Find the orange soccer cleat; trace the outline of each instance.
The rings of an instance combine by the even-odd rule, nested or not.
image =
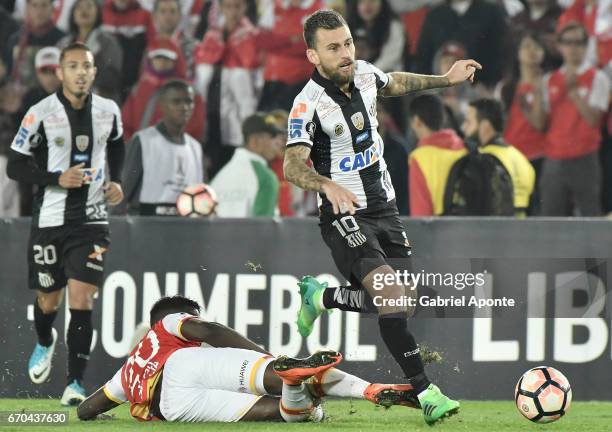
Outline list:
[[[286,356],[281,356],[276,359],[274,363],[274,371],[283,381],[286,385],[299,385],[305,380],[316,374],[322,373],[326,370],[339,364],[342,360],[342,354],[335,351],[319,351],[306,358],[302,359],[291,358]]]
[[[404,406],[419,409],[420,405],[418,398],[411,384],[385,384],[373,383],[366,388],[363,394],[365,398],[375,404],[388,408],[394,405]]]

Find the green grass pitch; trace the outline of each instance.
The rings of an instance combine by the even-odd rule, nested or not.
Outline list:
[[[512,401],[463,401],[460,414],[432,427],[428,427],[423,421],[420,411],[401,407],[393,407],[387,410],[364,401],[347,401],[333,400],[325,403],[327,418],[322,424],[246,423],[222,424],[218,423],[200,424],[156,423],[154,429],[151,423],[131,420],[126,404],[110,412],[116,415],[116,420],[89,422],[81,422],[77,419],[75,409],[70,410],[70,424],[68,428],[61,426],[46,426],[28,427],[0,426],[0,431],[14,431],[19,432],[29,430],[40,432],[79,431],[95,432],[100,431],[108,432],[164,430],[191,431],[262,431],[287,432],[292,430],[341,432],[374,431],[380,432],[393,431],[413,432],[422,431],[484,431],[488,432],[523,431],[564,431],[603,432],[612,430],[612,402],[575,402],[565,417],[552,424],[540,425],[532,423],[523,418],[516,409]],[[0,399],[0,411],[43,410],[59,411],[63,409],[57,400]]]

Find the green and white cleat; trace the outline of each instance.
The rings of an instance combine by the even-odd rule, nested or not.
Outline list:
[[[424,415],[424,419],[427,424],[431,426],[443,419],[456,414],[459,412],[460,403],[445,396],[436,385],[430,384],[427,389],[420,393],[418,397]]]
[[[326,282],[320,284],[313,276],[304,276],[298,284],[300,289],[301,305],[298,315],[297,323],[299,332],[303,337],[308,337],[312,332],[314,323],[324,310],[321,306],[322,302],[322,296],[324,291],[328,285]]]

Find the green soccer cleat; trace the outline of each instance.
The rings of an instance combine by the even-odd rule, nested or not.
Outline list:
[[[298,315],[297,323],[299,332],[303,337],[308,337],[312,332],[314,323],[324,310],[321,306],[322,295],[328,284],[325,282],[320,284],[313,276],[305,276],[298,284],[300,289],[301,305]]]
[[[424,419],[427,424],[431,426],[443,419],[449,417],[458,413],[460,405],[458,401],[453,400],[444,395],[436,385],[430,384],[427,389],[422,392],[418,397],[424,415]]]

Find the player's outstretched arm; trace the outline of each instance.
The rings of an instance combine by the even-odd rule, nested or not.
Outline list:
[[[91,395],[80,404],[77,409],[77,415],[79,419],[83,421],[101,419],[100,415],[114,408],[119,405],[118,403],[113,401],[106,396],[102,387]]]
[[[204,342],[214,347],[240,348],[260,352],[266,354],[271,354],[254,342],[243,336],[234,330],[228,327],[218,323],[204,321],[194,318],[186,321],[182,324],[180,332],[183,337],[191,341]]]
[[[452,86],[467,81],[473,82],[475,71],[483,68],[480,64],[473,60],[460,60],[455,62],[449,71],[444,75],[437,76],[433,75],[423,75],[406,72],[393,72],[388,74],[390,78],[389,84],[380,91],[380,95],[388,97],[397,96],[402,96],[415,91]]]

